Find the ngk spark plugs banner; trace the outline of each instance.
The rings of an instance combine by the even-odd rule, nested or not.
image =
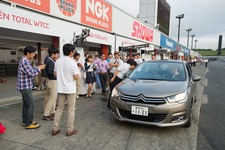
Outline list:
[[[41,11],[48,13],[50,13],[50,0],[7,0],[13,2],[17,4],[23,5],[27,7],[35,9]]]
[[[112,30],[112,6],[105,2],[101,0],[81,0],[81,23],[95,27],[99,29],[105,30],[111,32]]]
[[[76,22],[80,23],[81,13],[80,14],[81,9],[80,11],[81,5],[81,0],[51,0],[51,7],[50,5],[51,9],[50,14],[54,16],[55,16],[68,20],[75,22]]]
[[[113,16],[112,14],[113,20],[112,24],[113,23],[112,27],[113,31],[111,32],[115,32],[117,34],[131,38],[145,43],[150,43],[155,45],[159,45],[160,43],[160,32],[154,29],[139,21],[134,17],[133,17],[114,7],[113,8]]]

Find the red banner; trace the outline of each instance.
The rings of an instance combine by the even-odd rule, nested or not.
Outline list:
[[[105,2],[101,0],[81,0],[81,23],[92,26],[93,27],[111,32],[112,30],[112,6]]]
[[[50,13],[50,0],[9,0],[9,1],[19,4],[23,5],[27,7],[35,9],[43,12]]]

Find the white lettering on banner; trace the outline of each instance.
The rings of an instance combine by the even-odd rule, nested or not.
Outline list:
[[[4,13],[4,11],[3,13],[1,9],[0,12],[0,19],[5,20],[11,21],[10,20],[17,23],[22,24],[33,26],[42,28],[47,29],[51,28],[49,26],[50,24],[46,22],[38,21],[28,18],[20,16],[19,16],[12,14],[12,15]]]
[[[166,45],[170,47],[173,47],[173,43],[168,41],[168,39],[166,39]]]
[[[135,43],[124,41],[121,42],[124,43],[126,45],[135,45]]]
[[[41,5],[41,1],[39,0],[26,0],[24,1],[29,1],[34,4]]]
[[[184,52],[185,51],[183,47],[181,47],[181,51]]]
[[[95,4],[95,0],[92,0],[92,2],[91,4],[89,0],[86,0],[86,13],[89,14],[89,8],[94,16],[95,13],[98,18],[103,18],[103,20],[107,19],[105,20],[109,21],[109,19],[107,15],[108,10],[109,12],[109,7],[105,8],[107,7],[103,4],[103,8],[102,9],[102,4],[100,2],[96,2]]]
[[[108,37],[103,36],[95,34],[90,33],[90,36],[88,37],[97,39],[101,40],[108,41]]]
[[[88,16],[86,16],[86,21],[89,22],[93,23],[97,25],[101,25],[100,26],[108,28],[108,23],[102,22],[99,20],[99,21],[95,19]]]

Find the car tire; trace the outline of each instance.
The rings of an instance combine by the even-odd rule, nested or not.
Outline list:
[[[186,128],[191,127],[192,119],[192,107],[189,112],[189,118],[188,122],[183,126],[186,127],[188,127]]]

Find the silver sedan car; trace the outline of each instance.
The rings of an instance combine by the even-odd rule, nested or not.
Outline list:
[[[183,126],[190,127],[191,125],[192,108],[196,100],[196,82],[201,80],[201,77],[197,75],[194,75],[190,66],[187,62],[183,61],[167,60],[162,60],[158,61],[151,61],[142,63],[136,67],[136,69],[130,74],[128,78],[124,80],[115,87],[112,92],[110,107],[111,105],[111,115],[115,118],[120,121],[150,125],[161,127],[178,126]]]

